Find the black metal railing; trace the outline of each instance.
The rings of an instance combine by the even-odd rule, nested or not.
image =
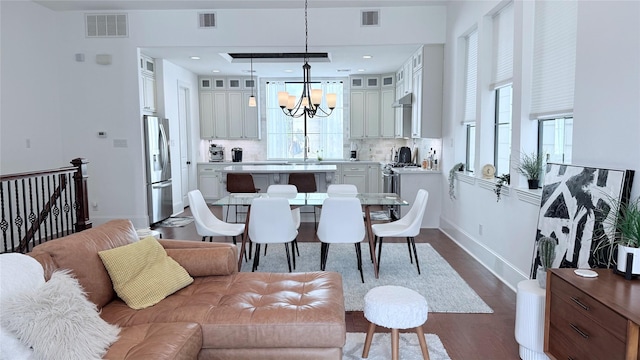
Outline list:
[[[78,158],[71,161],[72,166],[63,168],[5,175],[0,175],[0,230],[2,234],[2,245],[1,252],[28,252],[37,244],[84,230],[92,226],[89,216],[87,192],[87,160]]]

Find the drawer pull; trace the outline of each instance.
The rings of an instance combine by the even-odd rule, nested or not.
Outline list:
[[[579,306],[584,309],[584,310],[589,311],[589,306],[588,306],[584,304],[578,299],[574,297],[571,297],[570,299]]]
[[[577,327],[576,325],[572,324],[570,324],[570,327],[584,338],[587,339],[589,338],[589,335],[584,332]]]

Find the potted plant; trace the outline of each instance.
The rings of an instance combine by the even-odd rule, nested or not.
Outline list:
[[[534,152],[530,154],[522,154],[521,158],[516,167],[516,171],[526,177],[528,181],[528,185],[529,189],[537,189],[539,186],[539,182],[542,172],[543,158]]]
[[[456,198],[455,196],[454,189],[455,183],[454,185],[455,176],[455,172],[458,171],[463,171],[464,167],[464,163],[457,163],[451,169],[450,168],[448,182],[449,180],[449,195],[452,200]]]
[[[501,197],[501,192],[502,186],[506,183],[507,185],[510,184],[510,174],[503,174],[499,176],[498,175],[494,191],[496,193],[497,197],[497,201],[500,201]]]
[[[541,237],[538,242],[538,253],[540,260],[540,265],[537,270],[537,278],[539,286],[544,289],[546,287],[547,269],[551,268],[552,264],[555,259],[555,252],[556,242],[553,238],[547,237]]]
[[[617,245],[617,271],[626,274],[628,254],[632,254],[633,263],[630,266],[632,275],[640,275],[640,196],[627,202],[613,199],[610,214],[604,222],[612,228],[614,232],[612,245]]]

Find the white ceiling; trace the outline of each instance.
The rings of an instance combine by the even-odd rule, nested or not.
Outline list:
[[[395,72],[412,53],[417,49],[420,45],[352,46],[340,46],[315,48],[309,43],[309,52],[328,52],[331,62],[318,62],[310,61],[312,76],[333,77],[343,77],[352,74],[381,74]],[[194,9],[263,9],[304,8],[304,0],[229,0],[225,1],[209,0],[184,0],[180,1],[168,0],[33,0],[37,3],[56,11],[100,11]],[[214,70],[226,75],[250,75],[250,62],[232,62],[223,55],[229,52],[304,52],[304,43],[299,46],[290,48],[264,48],[178,47],[146,48],[140,49],[143,53],[154,58],[162,58],[199,75],[215,75]],[[436,5],[447,4],[442,0],[391,0],[383,1],[361,0],[312,0],[308,2],[308,8],[336,7],[359,7],[363,8]],[[301,77],[303,60],[290,61],[292,62],[269,63],[254,61],[254,75],[260,77]],[[191,60],[190,56],[199,56],[201,60]],[[363,55],[371,55],[371,59],[363,59]]]

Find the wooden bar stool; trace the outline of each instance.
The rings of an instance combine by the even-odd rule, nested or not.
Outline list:
[[[429,360],[429,354],[422,326],[426,322],[428,314],[428,305],[426,299],[421,295],[415,291],[404,287],[391,285],[389,286],[381,286],[371,289],[365,296],[364,315],[370,323],[365,342],[363,351],[362,358],[367,358],[375,330],[377,325],[392,329],[391,337],[392,347],[392,360],[399,360],[399,329],[407,329],[414,328],[417,335],[424,359]]]

